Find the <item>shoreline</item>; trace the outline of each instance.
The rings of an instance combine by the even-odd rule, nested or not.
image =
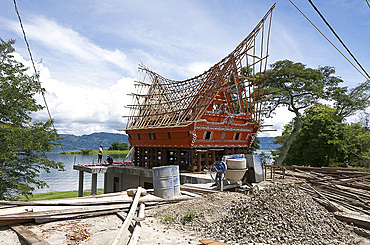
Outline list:
[[[73,155],[96,155],[98,154],[98,150],[89,150],[81,149],[83,150],[76,151],[72,151],[58,152],[58,154]],[[103,155],[107,155],[122,154],[128,154],[129,150],[103,150]]]

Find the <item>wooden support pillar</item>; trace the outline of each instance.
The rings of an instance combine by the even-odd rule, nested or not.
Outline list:
[[[196,166],[196,153],[194,149],[191,149],[190,153],[191,155],[191,165],[190,170],[191,172],[195,172]]]
[[[161,148],[161,159],[159,165],[160,166],[161,166],[165,165],[167,157],[167,149],[165,148]]]
[[[84,171],[80,170],[79,171],[79,182],[78,193],[78,197],[82,197],[83,195],[83,187],[84,175]]]
[[[176,149],[175,154],[176,158],[175,159],[175,165],[179,165],[180,167],[181,161],[181,149]]]
[[[106,173],[104,173],[104,194],[107,194],[108,184],[108,174]]]
[[[146,168],[150,168],[150,164],[149,164],[151,160],[151,148],[146,148],[146,157],[145,166]]]
[[[216,152],[217,151],[213,150],[211,152],[211,160],[212,158],[211,162],[212,160],[211,164],[213,165],[216,161]]]
[[[91,195],[96,195],[97,193],[97,173],[93,173],[92,175],[91,190]]]
[[[140,167],[144,167],[145,165],[145,148],[143,147],[140,148],[139,157],[139,165]]]
[[[204,159],[205,157],[204,162],[204,167],[208,169],[209,169],[209,150],[207,149],[205,153]]]
[[[197,164],[197,172],[200,172],[201,170],[201,161],[202,163],[201,158],[202,154],[199,150],[197,154],[198,154],[197,161],[198,159]]]
[[[271,165],[270,170],[270,176],[271,178],[269,179],[273,179],[273,167]]]
[[[158,160],[158,159],[160,148],[154,148],[153,151],[154,151],[153,154],[153,158],[152,167],[157,167],[159,165]]]

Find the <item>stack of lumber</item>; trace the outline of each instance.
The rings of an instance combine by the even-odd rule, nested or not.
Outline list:
[[[137,189],[117,193],[105,194],[96,196],[51,200],[26,202],[20,201],[0,201],[0,227],[5,226],[9,226],[28,244],[48,244],[46,241],[36,235],[25,226],[22,226],[23,223],[34,223],[38,224],[62,220],[86,218],[104,215],[115,214],[121,219],[123,223],[115,239],[113,244],[136,244],[140,232],[141,226],[140,221],[144,220],[144,210],[146,206],[160,205],[166,203],[177,202],[199,196],[207,190],[196,188],[189,190],[180,192],[183,194],[172,199],[163,199],[150,194],[144,189],[140,187]]]
[[[315,200],[327,207],[329,211],[335,212],[335,217],[343,221],[355,224],[363,228],[370,229],[370,174],[369,170],[346,168],[321,168],[292,166],[285,166],[289,171],[285,174],[294,176],[296,178],[304,179],[304,182],[296,182],[300,184],[300,188],[313,195]]]
[[[0,201],[1,208],[0,211],[0,226],[19,224],[27,222],[43,223],[48,222],[66,219],[77,218],[82,218],[114,213],[119,211],[128,209],[133,199],[125,193],[115,193],[113,194],[107,194],[99,196],[64,199],[41,201],[28,202],[16,201]]]

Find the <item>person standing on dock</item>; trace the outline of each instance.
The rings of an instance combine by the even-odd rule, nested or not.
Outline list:
[[[103,149],[103,145],[100,145],[98,155],[98,163],[102,163]]]

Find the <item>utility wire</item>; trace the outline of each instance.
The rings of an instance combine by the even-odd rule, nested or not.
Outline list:
[[[368,0],[366,0],[366,2],[370,9],[370,5],[368,1]]]
[[[344,58],[360,73],[364,78],[368,80],[369,78],[355,66],[340,50],[324,35],[318,28],[303,12],[290,0],[289,0],[292,5],[300,12],[313,27],[329,42]]]
[[[39,75],[36,68],[31,51],[30,46],[27,40],[26,34],[24,29],[20,14],[17,7],[16,0],[13,0],[16,13],[18,17],[20,25],[23,35],[28,51],[33,68],[36,75],[36,78],[39,85],[41,88],[41,83],[39,79]],[[46,100],[44,91],[42,89],[41,92],[49,118],[51,121],[54,131],[56,131],[56,130],[51,114]],[[67,157],[68,156],[64,154],[68,160],[72,162],[72,160]],[[60,145],[62,149],[63,152],[65,152],[62,145]]]
[[[347,51],[351,56],[353,59],[362,70],[367,76],[367,79],[370,79],[370,77],[369,75],[356,58],[344,43],[331,26],[326,20],[319,10],[316,7],[311,0],[308,0],[310,4],[311,4],[314,9],[319,15],[324,22],[336,37],[342,45]]]

